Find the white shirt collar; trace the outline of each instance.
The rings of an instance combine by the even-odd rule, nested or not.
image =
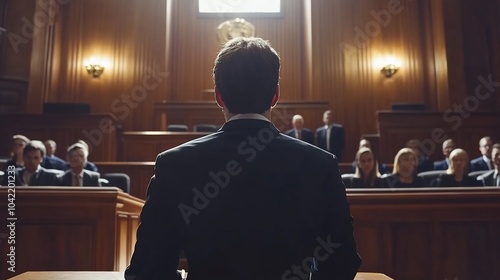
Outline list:
[[[484,155],[482,157],[485,162],[489,164],[491,161],[491,159],[490,159]]]
[[[250,119],[261,120],[269,122],[271,121],[268,119],[263,115],[255,113],[245,113],[243,114],[237,114],[232,117],[228,120],[228,122],[230,121],[244,119]]]

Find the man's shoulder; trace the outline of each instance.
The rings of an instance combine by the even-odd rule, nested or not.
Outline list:
[[[220,131],[198,138],[194,139],[184,143],[168,149],[161,152],[157,155],[156,160],[169,156],[184,155],[200,149],[205,149],[211,145],[217,145],[215,144],[222,140],[219,136],[221,132]]]
[[[41,166],[39,172],[42,174],[46,174],[50,176],[58,176],[65,173],[66,172],[56,169],[50,169],[42,167]]]
[[[84,169],[83,172],[89,175],[94,176],[100,176],[100,173],[95,171],[89,170]]]
[[[344,128],[343,125],[342,125],[338,123],[334,123],[332,126],[332,128],[336,128],[343,129]]]
[[[290,129],[286,131],[285,130],[284,134],[289,135],[293,135],[295,133],[294,129]]]
[[[482,157],[479,157],[471,160],[471,164],[478,164],[483,162],[484,161]]]

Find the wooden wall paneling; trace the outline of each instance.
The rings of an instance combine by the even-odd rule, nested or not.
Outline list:
[[[493,46],[492,29],[499,27],[497,26],[492,26],[492,23],[488,16],[491,4],[499,1],[481,0],[475,3],[468,1],[461,1],[460,19],[462,22],[461,28],[462,38],[463,53],[465,81],[465,85],[466,99],[470,96],[475,96],[476,88],[481,84],[479,76],[487,80],[489,76],[493,77],[495,64],[491,55],[490,50]],[[492,94],[490,98],[478,103],[478,107],[472,111],[494,111],[496,106],[494,99]],[[465,99],[458,104],[466,103]],[[496,13],[500,12],[497,7]],[[488,92],[487,88],[482,91]]]
[[[131,251],[123,251],[115,246],[122,243],[119,239],[123,238],[127,239],[133,233],[123,233],[119,221],[123,215],[137,220],[144,201],[124,193],[115,188],[98,188],[86,187],[82,188],[66,187],[41,187],[37,188],[19,187],[16,190],[16,215],[19,219],[16,222],[16,271],[8,277],[31,270],[51,271],[49,270],[64,271],[72,270],[81,271],[113,271],[124,267],[119,265],[128,262],[129,256],[125,256]],[[7,243],[2,240],[1,245],[2,254],[7,255]],[[7,262],[1,262],[2,274],[7,271]],[[6,227],[1,229],[2,236],[8,236]],[[0,206],[7,210],[7,202],[1,201]],[[0,191],[3,196],[7,197],[7,188]],[[126,226],[127,230],[135,231],[137,228]],[[6,220],[7,211],[1,217]],[[51,254],[49,259],[46,254]]]
[[[49,100],[55,102],[89,102],[94,113],[111,113],[121,122],[126,129],[152,129],[152,107],[154,103],[163,100],[162,95],[166,92],[168,71],[165,64],[166,8],[166,1],[153,0],[143,1],[131,1],[125,6],[119,1],[94,1],[72,1],[60,7],[61,12],[57,14],[57,29],[54,48],[59,49],[52,71],[59,74],[50,93]],[[98,78],[93,78],[85,71],[84,61],[94,56],[108,62],[103,74]]]
[[[433,65],[425,50],[427,43],[426,36],[429,32],[422,28],[431,19],[423,16],[423,3],[412,1],[365,1],[363,5],[359,5],[354,1],[312,1],[312,12],[313,40],[313,91],[322,99],[328,100],[338,122],[344,124],[347,136],[346,153],[352,160],[357,149],[357,142],[363,134],[375,133],[376,127],[375,111],[389,108],[392,103],[410,102],[415,103],[427,103],[427,99],[434,94],[432,75],[428,75],[426,65]],[[395,76],[389,79],[384,77],[380,72],[383,63],[379,62],[388,56],[393,56],[401,60],[401,68]]]
[[[498,250],[500,243],[494,232],[500,231],[500,219],[495,211],[500,207],[498,201],[500,193],[498,188],[468,188],[438,189],[426,188],[388,191],[383,189],[373,190],[348,190],[348,197],[351,207],[351,213],[354,218],[355,236],[359,244],[358,250],[363,260],[361,271],[378,271],[396,279],[483,279],[496,278],[500,275],[500,271],[495,263],[500,260]]]
[[[33,44],[33,36],[32,32],[33,16],[36,10],[36,1],[13,1],[3,0],[1,3],[1,19],[2,17],[1,27],[7,30],[1,33],[0,43],[2,43],[0,65],[0,75],[3,77],[15,78],[25,80],[29,79],[31,55]]]
[[[448,67],[444,20],[443,1],[441,0],[437,0],[433,1],[425,1],[424,16],[429,19],[426,23],[426,37],[432,39],[427,41],[427,56],[429,61],[433,61],[434,63],[428,63],[428,75],[435,75],[435,96],[428,96],[431,102],[435,99],[436,104],[430,107],[437,111],[445,111],[448,107],[450,102],[448,80]],[[432,83],[433,79],[429,78],[430,83]]]
[[[220,48],[220,44],[217,38],[217,28],[219,24],[233,18],[225,17],[207,17],[197,16],[197,8],[196,1],[187,1],[173,0],[173,24],[171,50],[172,72],[172,92],[166,97],[166,101],[184,101],[213,99],[203,94],[203,90],[213,88],[211,73],[215,57]],[[283,60],[281,75],[281,91],[283,100],[299,100],[309,95],[301,92],[303,76],[302,72],[303,66],[303,47],[303,37],[302,32],[290,32],[290,30],[300,31],[303,27],[302,1],[296,0],[289,0],[284,2],[284,16],[280,18],[252,17],[244,18],[255,26],[255,35],[270,41],[280,54]]]

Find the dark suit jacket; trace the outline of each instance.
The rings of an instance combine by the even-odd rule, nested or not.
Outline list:
[[[483,186],[496,186],[497,181],[496,183],[494,176],[495,170],[492,170],[478,177],[477,179],[481,181]]]
[[[303,128],[301,132],[302,137],[303,138],[299,140],[302,140],[313,145],[314,145],[314,133],[310,130],[306,128]],[[295,129],[291,129],[285,132],[286,136],[287,135],[295,138],[296,136]]]
[[[424,187],[425,185],[423,178],[416,176],[413,178],[413,182],[411,183],[404,183],[400,181],[400,178],[398,174],[391,174],[382,178],[382,184],[381,184],[383,188],[407,188],[420,187]]]
[[[350,183],[349,184],[349,188],[381,188],[382,186],[382,179],[378,177],[375,180],[372,186],[367,185],[361,178],[353,177],[349,179]]]
[[[343,153],[345,146],[345,134],[344,127],[339,124],[333,124],[330,133],[330,148],[329,152],[330,152],[337,156],[339,162],[341,162]],[[316,145],[322,149],[327,151],[327,146],[326,142],[327,138],[326,136],[327,130],[324,126],[316,129]]]
[[[470,164],[471,172],[474,171],[486,170],[490,170],[488,165],[481,156],[475,159],[471,160]]]
[[[193,140],[159,154],[156,161],[155,175],[149,183],[147,198],[141,214],[141,223],[137,232],[137,241],[130,265],[125,273],[126,279],[144,280],[177,279],[176,271],[180,254],[182,249],[189,263],[189,279],[247,280],[262,279],[293,279],[293,265],[302,266],[303,261],[316,254],[319,270],[312,279],[353,279],[361,261],[356,251],[349,205],[338,169],[338,163],[334,156],[304,142],[281,134],[271,123],[260,120],[235,120],[226,123],[217,133]]]
[[[53,157],[49,157],[45,156],[41,166],[48,169],[52,169],[65,170],[65,168],[66,162],[58,157],[54,156]]]
[[[434,170],[447,170],[448,168],[448,164],[445,158],[444,160],[440,161],[436,161],[433,163],[434,167]]]
[[[100,174],[97,172],[86,170],[84,168],[83,173],[83,186],[101,186],[100,181],[99,183]],[[67,170],[65,173],[58,177],[61,186],[72,186],[72,174],[71,170]]]
[[[417,172],[418,173],[429,171],[435,170],[434,169],[434,165],[432,161],[428,158],[427,157],[425,158],[420,158],[418,163]]]
[[[443,174],[438,177],[436,182],[436,186],[439,187],[461,187],[480,186],[482,182],[478,181],[475,177],[473,177],[466,175],[463,177],[462,181],[459,182],[455,181],[454,176],[450,174]]]
[[[57,170],[46,169],[41,167],[35,176],[33,176],[31,180],[28,184],[28,186],[59,186],[59,181],[57,178]],[[24,184],[23,177],[25,170],[24,166],[23,168],[16,168],[14,172],[15,179],[14,182],[16,186],[23,186]],[[9,178],[8,174],[11,174],[6,172],[2,180],[2,186],[8,186],[8,180],[13,178]]]

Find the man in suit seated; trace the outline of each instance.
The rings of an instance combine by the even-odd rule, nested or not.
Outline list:
[[[471,171],[490,170],[494,169],[493,163],[491,157],[491,148],[493,144],[493,141],[491,137],[488,136],[482,137],[479,142],[479,149],[481,153],[481,156],[472,160],[471,161]]]
[[[2,185],[6,186],[13,183],[17,186],[56,186],[60,184],[57,178],[57,171],[44,168],[41,165],[46,151],[43,142],[36,140],[32,140],[26,144],[23,150],[23,155],[24,167],[20,168],[14,168],[13,165],[6,167],[8,168],[2,180]],[[9,181],[14,175],[13,181]]]
[[[87,160],[84,166],[84,169],[87,170],[91,171],[98,172],[98,168],[97,167],[94,163]],[[77,143],[78,143],[84,147],[87,151],[87,156],[89,155],[90,151],[88,144],[83,140],[78,140]],[[70,169],[70,165],[67,163],[66,162],[64,170],[68,170]]]
[[[323,117],[324,126],[317,129],[315,137],[316,139],[316,146],[322,149],[330,152],[337,157],[339,162],[342,162],[342,157],[345,146],[345,131],[343,126],[339,124],[333,122],[333,113],[330,109],[324,112]]]
[[[284,135],[270,122],[271,109],[278,102],[280,58],[268,42],[258,38],[236,37],[225,44],[216,59],[213,74],[216,102],[222,109],[227,121],[218,132],[191,141],[163,152],[157,156],[155,173],[150,182],[146,202],[142,210],[135,248],[130,264],[125,273],[125,279],[143,280],[176,279],[180,252],[184,252],[189,264],[188,279],[193,280],[207,279],[228,280],[257,279],[261,280],[292,279],[303,279],[312,272],[314,279],[354,279],[361,262],[356,249],[349,206],[335,156],[304,142]]]
[[[314,145],[314,135],[312,131],[308,129],[303,127],[304,125],[304,121],[302,116],[300,115],[294,115],[292,119],[292,123],[293,129],[291,129],[285,132],[286,135],[302,140],[306,142]]]
[[[45,168],[52,169],[65,170],[65,166],[66,162],[60,158],[56,156],[55,157],[56,146],[56,142],[50,139],[49,139],[44,142],[44,143],[46,150],[46,154],[43,161],[41,165]]]
[[[494,170],[489,171],[483,175],[479,176],[478,180],[482,181],[483,186],[500,186],[500,143],[497,143],[492,146],[491,153],[491,158],[494,166]]]
[[[85,163],[86,165],[88,155],[88,151],[85,146],[80,143],[75,143],[68,148],[67,153],[67,159],[70,167],[71,168],[59,177],[62,186],[101,186],[100,181],[99,183],[100,173],[84,169]]]
[[[449,166],[449,156],[451,153],[456,147],[456,145],[453,139],[448,139],[443,142],[442,146],[442,150],[443,154],[446,157],[441,161],[436,161],[433,163],[434,167],[434,170],[447,170]]]

